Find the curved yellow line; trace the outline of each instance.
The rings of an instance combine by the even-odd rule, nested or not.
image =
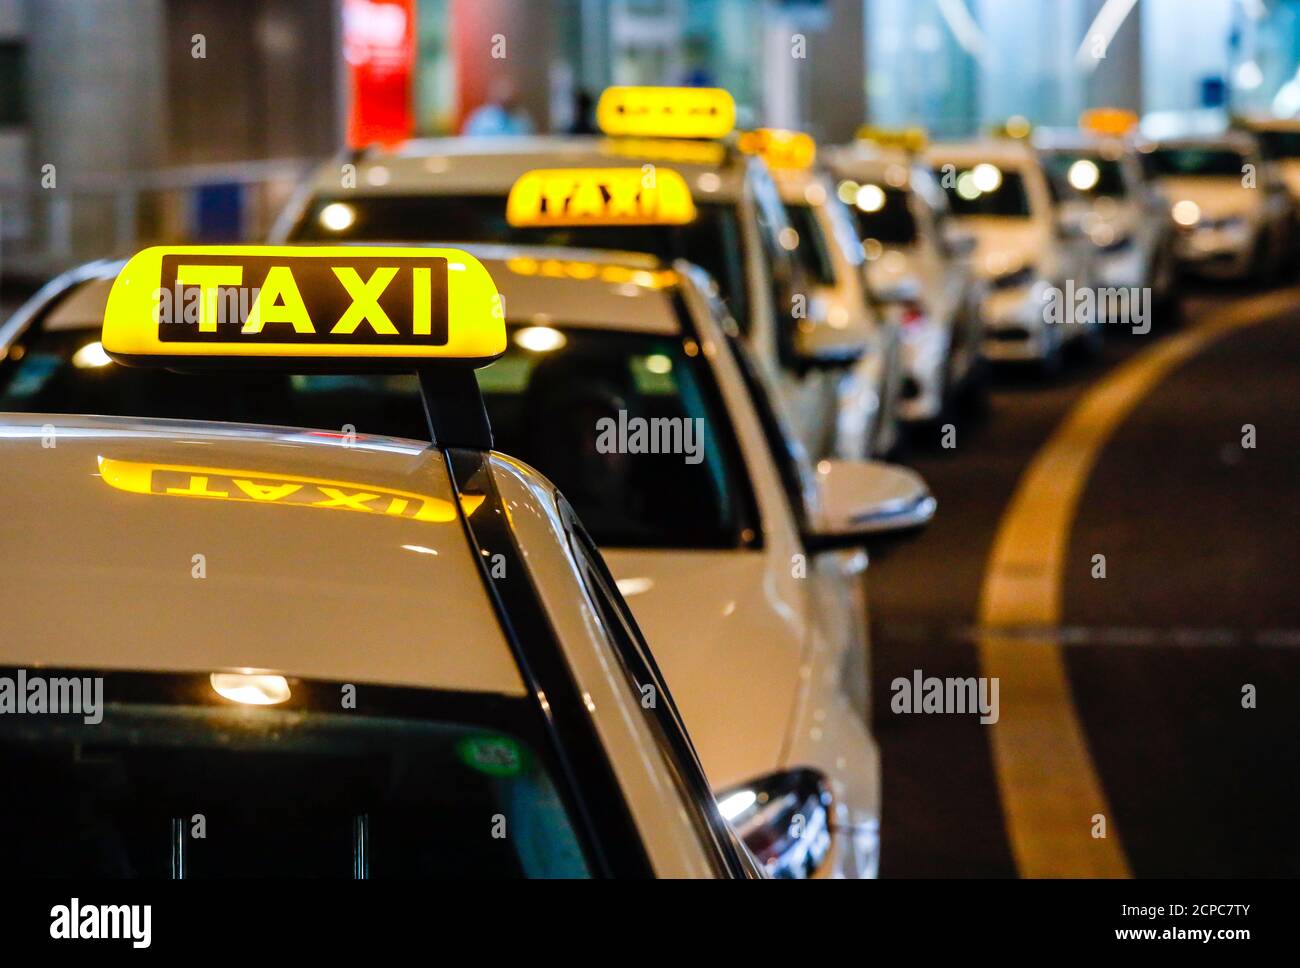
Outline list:
[[[1084,395],[1027,468],[1000,523],[987,566],[980,607],[978,649],[983,675],[1000,678],[1001,718],[991,729],[992,752],[1012,853],[1022,876],[1130,877],[1120,835],[1094,767],[1072,697],[1056,629],[1060,622],[1064,571],[1072,522],[1091,469],[1107,440],[1149,391],[1175,368],[1230,331],[1271,318],[1296,304],[1295,290],[1250,299],[1179,335],[1163,340],[1125,362]],[[1095,814],[1105,816],[1106,838],[1093,837]]]

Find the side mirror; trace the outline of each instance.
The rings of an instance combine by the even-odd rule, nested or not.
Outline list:
[[[945,242],[952,257],[959,259],[968,259],[973,256],[978,244],[977,238],[972,234],[950,226],[944,232]]]
[[[864,355],[869,346],[870,330],[864,318],[845,318],[834,323],[830,315],[836,311],[831,295],[814,288],[807,300],[807,313],[805,318],[792,318],[793,332],[791,341],[795,368],[804,371],[811,369],[849,366]]]
[[[820,461],[817,474],[821,501],[820,518],[803,537],[809,552],[858,547],[878,551],[920,532],[934,516],[938,505],[921,476],[910,469],[877,461],[831,460]]]
[[[1081,223],[1073,219],[1066,217],[1056,219],[1056,229],[1058,237],[1064,240],[1071,241],[1077,240],[1083,237],[1084,233]]]
[[[805,879],[820,873],[829,856],[831,847],[832,799],[825,777],[811,769],[798,769],[767,776],[753,782],[721,793],[717,797],[719,810],[754,856],[774,878]]]

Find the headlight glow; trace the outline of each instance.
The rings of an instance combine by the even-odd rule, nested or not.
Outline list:
[[[1200,221],[1201,215],[1200,207],[1193,201],[1186,199],[1177,202],[1172,208],[1172,217],[1177,224],[1186,227],[1194,226]]]

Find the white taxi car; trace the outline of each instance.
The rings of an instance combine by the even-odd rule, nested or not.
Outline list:
[[[869,731],[866,609],[858,574],[866,560],[859,549],[924,524],[935,504],[915,474],[875,463],[826,460],[814,472],[784,428],[768,387],[736,335],[718,322],[723,311],[706,275],[683,262],[670,268],[649,257],[524,248],[471,247],[469,253],[497,282],[508,326],[505,355],[477,375],[499,447],[536,466],[553,481],[601,550],[646,637],[727,815],[772,872],[871,876],[877,868],[880,797],[878,751]],[[127,407],[132,415],[168,414],[313,426],[305,435],[336,443],[350,434],[409,449],[428,435],[418,382],[410,376],[238,374],[238,379],[184,377],[112,367],[97,349],[95,320],[102,311],[113,267],[84,269],[34,303],[5,331],[3,344],[20,365],[0,385],[0,410],[85,411]],[[824,795],[830,812],[830,838],[814,823],[797,839],[781,826]]]
[[[1177,228],[1176,252],[1183,267],[1209,278],[1270,282],[1278,275],[1289,244],[1292,221],[1292,202],[1273,166],[1263,158],[1254,139],[1240,131],[1216,136],[1201,136],[1141,142],[1137,147],[1147,174],[1165,199]]]
[[[869,333],[868,349],[854,368],[860,372],[847,378],[851,389],[869,393],[866,400],[855,406],[841,406],[838,418],[843,422],[835,434],[836,456],[847,459],[892,453],[900,444],[900,411],[904,389],[901,326],[897,318],[880,311],[869,290],[865,256],[848,211],[835,192],[834,183],[824,168],[816,166],[817,146],[807,133],[775,129],[759,129],[742,133],[737,141],[741,150],[761,156],[771,171],[796,239],[793,252],[803,267],[810,291],[809,318],[826,325],[806,324],[808,339],[815,340],[821,332],[849,329]]]
[[[981,349],[982,327],[980,314],[988,283],[975,278],[970,261],[975,238],[956,229],[952,222],[947,197],[929,171],[908,150],[861,141],[827,151],[825,157],[835,179],[837,196],[848,206],[867,259],[868,275],[874,296],[901,325],[906,378],[899,410],[907,421],[936,421],[961,394],[979,395],[987,375]]]
[[[956,224],[975,236],[977,245],[973,261],[975,272],[990,287],[981,309],[984,356],[993,361],[1031,361],[1050,374],[1059,368],[1066,345],[1076,341],[1096,350],[1102,335],[1101,326],[1078,311],[1081,304],[1075,296],[1094,285],[1091,243],[1070,233],[1058,217],[1052,187],[1035,152],[1021,140],[990,140],[962,143],[936,143],[927,150],[924,158],[948,196]]]
[[[603,562],[567,503],[544,477],[493,449],[472,371],[502,353],[507,339],[491,277],[471,255],[451,249],[189,247],[145,250],[114,274],[101,265],[60,281],[3,328],[0,410],[43,401],[140,416],[86,416],[67,413],[0,413],[0,497],[7,509],[1,529],[0,754],[7,790],[0,813],[9,876],[423,878],[435,877],[754,876],[763,872],[721,817],[666,686]],[[212,421],[243,409],[272,420],[300,371],[325,398],[357,372],[419,373],[428,413],[425,441]],[[801,866],[825,851],[827,798],[813,779],[788,780],[770,815],[800,815],[799,834],[772,841]],[[204,420],[149,419],[145,414],[190,409]],[[223,315],[229,293],[242,308]]]
[[[272,241],[329,242],[419,242],[451,229],[458,242],[556,245],[650,253],[664,260],[685,258],[707,269],[718,284],[760,366],[779,386],[801,439],[815,457],[866,445],[862,440],[835,441],[837,427],[854,425],[853,414],[841,419],[841,409],[864,406],[872,397],[863,377],[854,380],[852,366],[866,352],[872,333],[858,321],[839,329],[807,313],[807,284],[792,251],[797,241],[765,163],[722,141],[734,126],[734,105],[726,91],[711,89],[610,88],[598,104],[598,118],[607,136],[415,140],[391,152],[371,151],[352,161],[323,165],[285,209],[272,234]]]
[[[1300,204],[1300,118],[1288,118],[1249,116],[1236,119],[1238,125],[1254,137],[1263,159],[1275,167],[1278,175],[1295,204]]]
[[[1096,275],[1099,286],[1126,292],[1149,290],[1151,311],[1163,319],[1175,314],[1179,296],[1174,224],[1167,204],[1145,177],[1143,166],[1131,144],[1118,137],[1108,137],[1084,130],[1038,128],[1033,138],[1045,168],[1061,194],[1060,215],[1067,229],[1082,232],[1096,247]]]

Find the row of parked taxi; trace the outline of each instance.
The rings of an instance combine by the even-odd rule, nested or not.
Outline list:
[[[304,184],[265,244],[163,247],[84,266],[54,280],[0,327],[0,548],[0,678],[46,699],[0,721],[0,757],[15,792],[0,808],[0,825],[18,852],[15,873],[127,876],[874,876],[879,865],[880,769],[870,721],[868,611],[860,578],[870,555],[927,525],[937,505],[916,473],[888,463],[907,425],[934,423],[983,390],[989,360],[1022,360],[1052,371],[1071,342],[1093,350],[1117,310],[1136,328],[1140,290],[1169,312],[1180,264],[1226,271],[1225,246],[1244,230],[1267,257],[1287,240],[1290,214],[1229,215],[1226,151],[1253,160],[1249,145],[1141,145],[1112,131],[928,147],[910,134],[870,132],[856,145],[822,152],[803,134],[734,130],[735,106],[722,90],[613,88],[600,99],[601,136],[418,141],[331,160]],[[1057,319],[1049,296],[1104,286],[1131,291],[1090,316],[1071,298]]]

